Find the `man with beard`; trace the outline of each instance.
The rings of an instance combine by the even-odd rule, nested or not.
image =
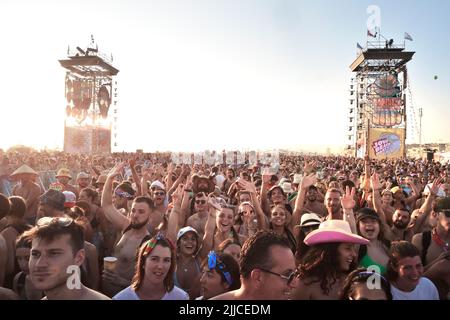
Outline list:
[[[334,219],[332,220],[339,219],[343,220],[343,213],[341,205],[341,198],[342,194],[340,190],[336,188],[329,188],[326,193],[324,201],[324,204],[327,210],[328,214],[327,218],[325,219]]]
[[[285,300],[290,299],[292,290],[297,286],[297,274],[294,256],[291,250],[287,239],[273,232],[259,231],[247,239],[242,248],[239,266],[241,277],[241,285],[240,289],[230,291],[215,297],[211,300]]]
[[[46,297],[43,299],[54,300],[107,300],[108,297],[81,284],[80,274],[79,270],[85,258],[85,253],[82,227],[70,218],[62,217],[55,218],[45,217],[38,220],[37,226],[24,233],[32,240],[31,256],[29,261],[30,279],[36,289],[44,291]]]
[[[166,192],[164,185],[158,181],[154,181],[150,186],[150,192],[154,205],[153,209],[150,216],[148,226],[151,233],[160,225],[164,218],[167,209]]]
[[[196,213],[191,216],[187,219],[187,225],[195,229],[198,233],[198,238],[202,240],[205,232],[205,228],[209,214],[208,199],[206,193],[200,192],[195,195],[194,200],[194,208]]]
[[[302,212],[313,212],[317,214],[321,217],[324,217],[328,214],[327,209],[324,204],[317,200],[318,196],[318,192],[317,187],[313,186],[310,186],[307,191],[306,196],[306,201],[304,207],[304,211]]]
[[[142,196],[135,198],[131,206],[131,212],[126,216],[119,212],[114,206],[112,200],[112,185],[114,177],[119,174],[126,163],[119,163],[109,173],[103,190],[102,199],[102,205],[106,218],[118,229],[123,231],[122,235],[114,249],[114,255],[117,259],[114,272],[106,269],[103,272],[103,292],[109,296],[113,296],[130,285],[133,276],[135,272],[136,256],[136,251],[140,245],[144,237],[149,235],[147,227],[151,213],[154,208],[153,202],[150,198]]]
[[[439,300],[439,295],[436,286],[427,278],[423,277],[424,269],[420,258],[420,254],[417,248],[412,244],[407,241],[396,241],[391,244],[389,262],[387,268],[387,277],[391,285],[391,289],[393,300]]]

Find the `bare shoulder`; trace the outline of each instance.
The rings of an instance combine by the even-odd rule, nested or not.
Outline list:
[[[110,298],[105,295],[101,293],[86,287],[85,286],[86,291],[81,300],[111,300]]]
[[[236,293],[237,290],[233,290],[219,295],[211,298],[211,299],[208,300],[237,300]]]
[[[6,288],[0,287],[0,300],[18,300],[19,298],[15,292],[11,290]]]

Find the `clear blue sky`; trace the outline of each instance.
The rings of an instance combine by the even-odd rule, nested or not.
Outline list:
[[[0,149],[16,143],[30,144],[39,147],[62,147],[64,108],[64,71],[56,60],[64,58],[68,45],[86,47],[93,33],[101,51],[113,54],[115,66],[119,69],[119,149],[131,150],[142,148],[149,150],[177,150],[215,148],[258,148],[336,146],[345,144],[349,82],[352,75],[348,67],[356,56],[356,42],[363,44],[366,40],[367,6],[376,4],[381,10],[381,30],[384,36],[402,42],[405,30],[415,39],[406,48],[417,52],[409,66],[414,105],[424,109],[423,142],[450,141],[450,96],[449,57],[450,1],[372,1],[356,0],[340,1],[248,0],[196,1],[174,0],[146,1],[61,1],[1,0],[0,5],[0,29],[2,33],[2,48],[0,58],[3,66],[0,81],[2,90],[1,115],[10,119],[0,127]],[[27,126],[34,134],[10,133],[20,131]],[[233,124],[232,115],[240,119]]]

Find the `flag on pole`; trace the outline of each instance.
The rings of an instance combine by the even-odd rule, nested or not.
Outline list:
[[[410,34],[409,34],[406,32],[405,31],[404,38],[406,40],[414,41],[413,40],[413,39]]]
[[[369,36],[375,38],[376,38],[377,33],[376,31],[374,35],[370,30],[367,30],[367,36]]]

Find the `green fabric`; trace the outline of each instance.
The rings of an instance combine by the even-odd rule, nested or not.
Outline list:
[[[360,262],[360,266],[366,268],[376,265],[380,270],[380,272],[383,276],[386,272],[386,267],[377,263],[374,261],[366,254],[361,260]]]

